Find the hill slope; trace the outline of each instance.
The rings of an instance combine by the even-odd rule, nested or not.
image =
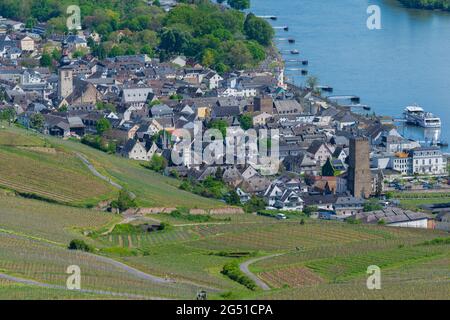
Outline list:
[[[107,182],[94,175],[75,153],[83,154],[100,173],[119,185],[124,187],[136,195],[138,204],[142,207],[172,207],[201,208],[207,209],[225,206],[221,202],[201,197],[178,189],[179,181],[161,175],[144,168],[137,162],[106,154],[74,141],[66,141],[51,137],[35,134],[19,128],[7,127],[0,130],[0,187],[13,190],[22,194],[54,201],[59,203],[84,206],[89,205],[94,205],[102,200],[115,198],[118,190]]]

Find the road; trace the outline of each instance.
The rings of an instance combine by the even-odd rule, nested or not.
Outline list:
[[[247,261],[241,264],[240,265],[240,270],[244,273],[255,282],[257,286],[266,291],[270,290],[270,287],[264,282],[249,270],[249,265],[264,260],[279,256],[284,254],[274,254],[272,255],[266,256],[253,259]]]

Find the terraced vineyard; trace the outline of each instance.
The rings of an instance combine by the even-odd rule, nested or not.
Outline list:
[[[310,270],[304,267],[293,267],[289,268],[286,268],[273,271],[260,273],[259,276],[261,279],[270,285],[275,288],[281,288],[286,286],[291,288],[296,287],[300,287],[320,284],[320,283],[324,282],[322,278]]]
[[[104,236],[102,240],[107,242],[111,246],[127,248],[144,248],[166,244],[180,242],[188,241],[194,239],[194,234],[185,229],[180,228],[172,231],[154,232],[149,233],[131,234],[126,235],[114,234]]]
[[[95,203],[103,199],[111,197],[117,192],[107,183],[93,176],[80,160],[72,154],[53,149],[38,149],[30,147],[4,146],[0,146],[0,186],[9,189],[17,191],[24,194],[34,195],[43,198],[63,203],[74,204],[87,202],[91,202]]]
[[[336,243],[349,243],[357,241],[361,241],[382,239],[384,235],[368,232],[364,229],[352,228],[347,225],[341,224],[329,224],[326,228],[318,222],[312,222],[305,225],[300,225],[297,221],[296,223],[286,222],[273,223],[256,225],[249,224],[241,225],[236,229],[221,233],[217,231],[227,227],[217,226],[199,231],[207,234],[211,229],[215,229],[217,236],[196,242],[194,246],[204,248],[206,247],[218,250],[225,249],[233,249],[273,251],[282,250],[294,250],[297,248],[309,248],[319,246],[325,242]]]
[[[177,297],[194,298],[197,288],[193,285],[177,283],[170,284],[166,283],[157,283],[143,279],[128,271],[110,262],[90,254],[74,251],[48,244],[43,243],[17,236],[0,233],[0,267],[1,273],[11,274],[19,278],[30,279],[43,283],[65,287],[68,275],[66,273],[67,267],[71,265],[78,265],[82,273],[82,289],[97,290],[150,297]]]
[[[107,213],[91,210],[68,207],[34,200],[11,196],[0,195],[0,229],[8,230],[15,233],[24,234],[33,237],[67,245],[72,238],[81,237],[81,230],[96,230],[105,226],[120,218]],[[82,238],[88,239],[86,236]]]

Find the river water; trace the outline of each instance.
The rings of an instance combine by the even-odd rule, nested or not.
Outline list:
[[[275,15],[279,19],[275,21],[269,20],[273,26],[289,26],[289,31],[277,30],[277,38],[294,38],[297,42],[293,44],[277,39],[277,44],[286,59],[305,59],[309,61],[308,74],[318,77],[321,85],[328,85],[334,88],[333,95],[356,95],[361,97],[361,103],[368,105],[378,114],[400,117],[405,107],[415,103],[440,117],[443,123],[441,132],[400,126],[400,132],[411,138],[421,141],[439,138],[443,141],[450,142],[450,14],[441,12],[406,9],[393,0],[253,0],[251,11],[258,15]],[[367,9],[369,5],[378,5],[381,9],[381,30],[368,30],[366,22],[369,16]],[[295,71],[288,71],[287,76],[297,84],[303,83],[306,78]],[[295,56],[288,52],[293,49],[298,49],[301,55]],[[288,64],[292,67],[300,67]]]

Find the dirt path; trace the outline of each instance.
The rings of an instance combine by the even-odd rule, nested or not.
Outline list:
[[[270,287],[264,282],[249,270],[249,265],[264,260],[283,255],[282,253],[278,254],[275,254],[267,256],[252,259],[240,264],[240,270],[244,273],[255,282],[257,286],[266,291],[270,290]]]
[[[80,153],[76,152],[77,157],[81,159],[81,160],[94,175],[103,180],[107,182],[116,188],[120,190],[124,189],[123,188],[122,186],[113,181],[109,178],[99,173],[86,157]],[[135,194],[129,191],[129,193],[132,198],[136,198]]]

